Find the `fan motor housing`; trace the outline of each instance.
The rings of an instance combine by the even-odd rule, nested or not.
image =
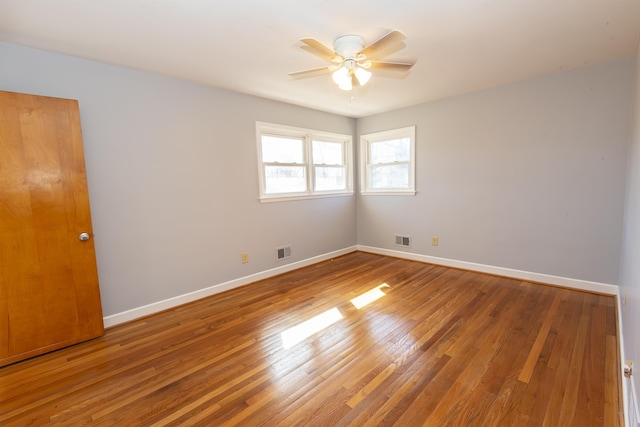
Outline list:
[[[357,35],[345,35],[337,38],[334,42],[334,50],[341,56],[346,59],[355,59],[359,52],[363,50],[364,46],[364,40],[361,36]]]

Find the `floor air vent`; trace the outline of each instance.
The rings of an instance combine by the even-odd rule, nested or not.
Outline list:
[[[277,260],[281,260],[283,259],[290,258],[292,255],[292,249],[291,245],[287,245],[282,247],[276,248]]]
[[[397,235],[396,233],[395,238],[395,244],[396,246],[409,247],[411,246],[410,243],[411,238],[409,236]]]

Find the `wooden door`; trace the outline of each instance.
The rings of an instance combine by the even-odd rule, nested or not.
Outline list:
[[[0,91],[0,366],[102,335],[104,331],[91,222],[78,106],[77,101],[29,95]],[[78,236],[83,232],[89,234],[89,240],[81,241]]]

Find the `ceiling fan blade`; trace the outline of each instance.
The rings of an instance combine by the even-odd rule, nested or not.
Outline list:
[[[306,44],[306,46],[301,46],[302,49],[330,62],[336,62],[336,57],[339,57],[335,51],[327,46],[316,40],[312,38],[305,38],[300,41]]]
[[[371,61],[371,65],[370,68],[373,69],[393,71],[402,72],[406,72],[410,70],[414,64],[410,63],[399,63],[389,62]]]
[[[289,77],[290,76],[296,79],[309,78],[329,74],[333,69],[329,66],[324,67],[310,69],[289,73]]]
[[[375,61],[383,58],[401,50],[405,48],[406,46],[405,42],[401,42],[394,45],[388,46],[386,48],[379,50],[368,56],[365,55],[366,58],[370,60]]]
[[[369,45],[364,48],[360,53],[365,55],[368,59],[376,55],[376,53],[390,49],[395,45],[402,43],[407,37],[401,32],[397,30],[393,30],[381,38],[375,41]]]

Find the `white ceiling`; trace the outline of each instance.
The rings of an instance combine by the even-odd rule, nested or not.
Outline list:
[[[640,32],[640,0],[251,0],[0,0],[0,41],[8,42],[94,60],[354,117],[360,117],[462,93],[633,55]],[[329,46],[338,35],[360,34],[367,45],[393,29],[406,33],[406,48],[385,58],[393,62],[415,61],[416,65],[403,79],[374,76],[368,84],[349,93],[339,90],[328,75],[295,81],[288,76],[289,72],[328,65],[323,60],[300,49],[299,38],[312,37]]]

